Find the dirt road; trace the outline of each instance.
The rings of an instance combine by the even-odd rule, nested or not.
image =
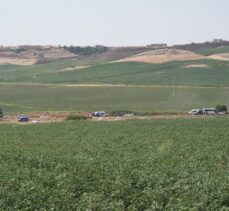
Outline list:
[[[29,117],[29,121],[24,123],[22,123],[18,122],[18,116],[16,115],[6,115],[0,122],[0,124],[31,124],[46,123],[50,123],[61,122],[66,121],[66,117],[71,113],[65,112],[57,112],[53,113],[30,113],[26,115]],[[149,120],[170,119],[198,119],[209,118],[213,118],[216,116],[203,116],[185,115],[181,114],[183,115],[153,115],[143,116],[129,115],[125,115],[121,117],[108,116],[104,117],[94,117],[90,119],[86,120],[89,121],[105,121],[109,122],[116,121],[139,120]],[[85,112],[86,113],[79,113],[79,115],[84,115],[86,116],[90,114]]]

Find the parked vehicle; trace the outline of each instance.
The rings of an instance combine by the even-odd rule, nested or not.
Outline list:
[[[21,122],[28,122],[29,121],[29,117],[27,115],[21,114],[23,115],[18,115],[18,121]]]
[[[201,109],[192,109],[189,113],[189,114],[194,115],[214,115],[218,114],[217,110],[214,108],[203,108]]]
[[[192,109],[189,113],[189,114],[194,115],[202,115],[203,113],[201,109]]]
[[[106,116],[106,112],[102,111],[95,111],[97,112],[93,112],[92,115],[95,117],[99,117]]]
[[[204,115],[216,115],[218,113],[216,109],[214,108],[203,108],[202,110]]]

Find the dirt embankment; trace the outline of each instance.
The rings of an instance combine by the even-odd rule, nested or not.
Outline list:
[[[9,64],[16,65],[27,66],[36,64],[39,61],[36,59],[28,59],[12,58],[1,58],[0,56],[0,65],[4,65]]]
[[[224,53],[226,54],[215,54],[207,57],[207,58],[212,59],[218,60],[229,61],[229,53]]]
[[[38,48],[40,49],[32,48],[25,49],[19,50],[0,50],[0,64],[4,64],[23,65],[33,65],[39,62],[40,63],[48,62],[49,61],[53,61],[61,59],[68,59],[75,58],[78,56],[77,55],[63,49],[64,48],[58,48],[54,47],[52,48],[46,49]]]
[[[203,59],[206,57],[189,51],[174,49],[165,48],[167,49],[161,49],[143,53],[130,57],[117,61],[120,62],[134,62],[153,63],[158,64],[167,62],[176,61],[190,61]]]

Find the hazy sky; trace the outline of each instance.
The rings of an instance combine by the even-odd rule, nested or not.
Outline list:
[[[200,42],[217,38],[229,39],[229,0],[0,0],[0,45],[38,44],[85,45],[90,45],[101,44],[110,46],[131,45],[144,45],[154,43],[166,43],[170,44],[181,43]]]

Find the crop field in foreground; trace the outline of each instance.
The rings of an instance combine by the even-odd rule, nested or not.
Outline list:
[[[118,87],[71,87],[52,85],[47,86],[41,85],[9,85],[0,85],[0,108],[2,108],[5,113],[37,111],[69,111],[70,109],[73,111],[91,111],[100,110],[111,111],[124,110],[142,112],[186,112],[193,108],[214,107],[219,104],[229,105],[229,88],[203,88],[181,87],[175,87],[175,96],[173,96],[173,87],[134,87],[130,86]]]
[[[228,187],[229,179],[229,148],[228,144],[229,136],[229,118],[189,119],[145,121],[107,122],[78,122],[32,125],[0,125],[1,136],[0,141],[0,210],[6,210],[135,210],[227,210],[229,206],[229,191]]]

